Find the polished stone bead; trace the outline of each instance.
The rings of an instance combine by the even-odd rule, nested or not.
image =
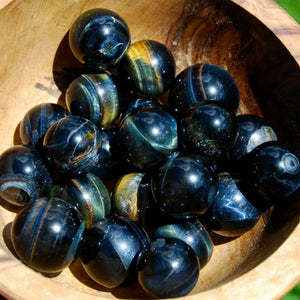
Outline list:
[[[231,159],[239,160],[245,155],[249,153],[253,150],[258,146],[266,142],[271,141],[277,141],[277,136],[274,130],[266,120],[256,115],[246,114],[244,115],[238,115],[237,117],[238,127],[237,138],[231,151]]]
[[[192,153],[184,153],[184,152],[174,156],[167,160],[163,165],[159,167],[157,171],[152,173],[152,190],[155,198],[159,206],[163,212],[174,217],[183,218],[191,217],[200,214],[204,213],[212,202],[218,187],[218,179],[216,171],[210,161],[203,158],[203,156]]]
[[[39,148],[42,144],[44,136],[49,127],[56,121],[68,115],[69,113],[65,108],[58,104],[50,103],[43,103],[35,106],[28,111],[25,115],[20,124],[19,133],[22,144],[26,145],[30,145]]]
[[[53,186],[51,192],[51,196],[62,199],[75,206],[82,215],[86,224],[86,227],[89,228],[94,224],[106,217],[110,212],[111,206],[111,202],[109,193],[106,187],[100,178],[95,175],[91,173],[86,174],[75,178],[65,180],[64,182]]]
[[[143,41],[138,41],[131,45],[118,66],[119,73],[122,79],[133,93],[139,96],[145,97],[152,96],[157,96],[162,94],[169,89],[175,76],[175,61],[173,56],[169,49],[162,43],[152,40],[141,40]]]
[[[201,269],[208,263],[212,255],[213,251],[213,242],[210,235],[201,222],[196,219],[195,220],[178,222],[174,222],[159,226],[160,227],[156,228],[153,234],[153,239],[162,238],[176,238],[181,240],[190,246],[195,252],[199,260]]]
[[[176,118],[180,119],[184,117],[188,114],[190,107],[199,102],[202,102],[206,100],[214,100],[222,103],[230,110],[236,113],[239,105],[240,100],[239,91],[236,83],[232,76],[223,68],[217,65],[209,63],[204,63],[202,64],[196,64],[188,67],[177,75],[170,89],[169,98],[170,107]]]
[[[192,151],[197,152],[212,158],[217,159],[225,155],[230,151],[236,138],[237,132],[237,123],[235,114],[230,111],[220,103],[215,101],[204,101],[206,102],[197,103],[193,106],[187,116],[180,121],[180,133],[183,143]]]
[[[251,199],[245,196],[240,188],[240,179],[236,177],[232,177],[229,173],[219,173],[219,187],[213,202],[204,215],[204,219],[208,228],[212,231],[222,236],[232,237],[239,236],[250,230],[258,221],[261,215],[261,211],[251,202]]]
[[[69,34],[69,43],[72,52],[77,59],[88,68],[100,69],[102,70],[115,65],[123,56],[127,50],[130,44],[130,34],[129,29],[125,21],[117,14],[107,9],[99,8],[95,8],[83,12],[74,22],[71,26]]]
[[[130,173],[124,175],[119,178],[114,187],[112,195],[112,209],[115,214],[121,216],[125,217],[133,221],[139,222],[146,228],[153,228],[157,224],[159,215],[159,209],[153,197],[151,189],[151,178],[145,173]]]
[[[65,99],[68,110],[74,115],[80,116],[90,120],[98,126],[109,127],[114,123],[121,113],[122,99],[122,95],[119,84],[113,76],[105,72],[103,72],[96,74],[84,74],[74,80],[67,89]]]
[[[187,295],[194,287],[199,277],[199,262],[194,250],[181,240],[173,238],[159,238],[152,241],[150,245],[141,253],[138,265],[138,280],[143,289],[151,296],[155,298],[173,298]]]
[[[7,150],[0,155],[0,194],[3,199],[10,203],[18,206],[22,206],[31,202],[36,199],[49,193],[52,185],[52,178],[44,162],[37,152],[29,146],[17,145],[7,149]]]
[[[267,203],[274,204],[275,202],[282,201],[296,191],[300,186],[300,157],[299,153],[289,146],[283,143],[276,141],[271,141],[262,144],[254,149],[250,154],[244,157],[242,165],[243,182],[248,188],[248,190],[257,192],[264,198]]]
[[[157,164],[161,161],[168,155],[177,149],[178,144],[177,123],[174,117],[163,107],[144,107],[146,108],[133,111],[125,115],[120,124],[119,136],[121,148],[123,152],[124,157],[135,166],[141,169],[149,168]]]
[[[81,259],[83,267],[87,274],[97,283],[108,288],[113,288],[118,286],[128,278],[134,270],[135,262],[140,251],[150,243],[147,233],[139,224],[120,217],[108,217],[110,218],[104,219],[91,227],[87,234],[85,244],[82,251]]]
[[[51,164],[58,171],[69,177],[80,175],[88,172],[91,168],[97,164],[102,143],[100,132],[94,123],[84,118],[76,116],[70,116],[59,120],[52,124],[46,133],[44,138],[43,145]]]
[[[41,198],[37,200],[21,209],[13,221],[11,229],[11,238],[13,246],[17,255],[24,264],[37,271],[45,273],[57,273],[68,267],[79,255],[82,246],[85,233],[85,223],[76,208],[70,204],[62,200],[53,198]]]

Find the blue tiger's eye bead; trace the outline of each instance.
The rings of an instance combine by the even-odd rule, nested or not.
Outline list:
[[[51,191],[51,196],[56,198],[60,198],[77,207],[78,210],[82,215],[86,224],[86,227],[89,228],[94,224],[101,220],[109,214],[111,206],[111,202],[109,193],[102,180],[92,173],[88,173],[84,175],[76,178],[66,180],[65,182],[54,186]]]
[[[0,157],[0,195],[7,201],[15,205],[22,206],[31,202],[36,199],[49,193],[52,185],[52,178],[42,159],[35,150],[29,147],[21,145],[17,145],[6,150]]]
[[[69,114],[67,110],[59,104],[49,103],[44,103],[35,106],[28,111],[25,115],[23,119],[20,124],[19,131],[20,137],[22,144],[26,145],[30,145],[35,147],[37,144],[37,147],[41,146],[44,136],[49,127],[56,121],[68,115]]]
[[[112,207],[115,214],[125,217],[133,221],[139,222],[146,228],[154,227],[157,224],[159,215],[159,209],[154,200],[151,189],[151,180],[149,176],[145,173],[130,173],[124,175],[119,178],[114,187],[112,195]]]
[[[174,57],[168,48],[164,45],[156,41],[150,40],[143,40],[136,42],[130,46],[120,63],[118,67],[120,76],[125,82],[133,93],[139,96],[157,96],[162,94],[169,89],[175,76],[175,69],[176,67]]]
[[[197,220],[190,220],[192,221],[187,221],[167,224],[159,226],[154,232],[153,239],[162,238],[176,238],[181,240],[190,246],[195,252],[199,260],[201,269],[207,264],[211,257],[213,252],[213,243],[211,238],[209,234],[203,225]]]
[[[173,298],[187,295],[194,287],[197,282],[199,275],[199,262],[197,256],[190,246],[179,239],[173,238],[159,238],[151,242],[151,243],[141,254],[139,258],[138,269],[138,280],[143,289],[150,295],[155,298]]]
[[[249,153],[253,150],[258,146],[266,142],[271,141],[276,141],[277,137],[275,132],[270,125],[266,120],[256,115],[248,114],[243,115],[238,115],[237,117],[238,127],[237,138],[231,151],[231,159],[239,160],[245,155]]]
[[[197,152],[212,158],[217,159],[227,154],[230,150],[236,138],[237,132],[237,123],[235,114],[230,111],[216,101],[207,101],[195,104],[191,109],[188,115],[180,121],[180,132],[183,143],[193,151]]]
[[[122,57],[124,55],[130,44],[130,34],[128,26],[120,16],[113,12],[107,9],[98,8],[94,8],[83,13],[75,20],[71,27],[69,34],[69,42],[71,50],[76,58],[85,66],[97,69],[105,69],[116,64]]]
[[[282,200],[296,191],[300,186],[300,157],[299,153],[289,146],[277,141],[271,141],[262,144],[254,149],[251,153],[244,157],[244,162],[242,165],[242,170],[244,182],[250,190],[254,190],[264,197],[266,202],[274,204],[276,202]]]
[[[83,239],[85,232],[85,223],[75,207],[68,203],[62,200],[53,198],[41,198],[24,207],[16,216],[12,224],[11,233],[12,244],[19,258],[29,267],[37,271],[45,273],[57,273],[68,267],[79,255],[83,243]]]
[[[204,215],[204,219],[209,229],[214,232],[222,236],[234,237],[239,236],[248,231],[257,223],[261,215],[261,212],[244,195],[239,187],[240,183],[240,178],[234,177],[227,173],[219,173],[219,187],[216,195],[211,205]]]
[[[122,96],[118,82],[110,74],[102,72],[98,74],[84,74],[74,80],[67,89],[65,98],[67,107],[71,114],[83,117],[90,120],[98,126],[106,127],[110,127],[120,115],[122,102]]]
[[[206,100],[215,100],[221,102],[229,109],[236,113],[238,108],[240,99],[238,87],[231,74],[221,67],[210,63],[206,63],[202,64],[197,64],[190,66],[177,75],[170,89],[169,100],[171,110],[178,119],[185,117],[188,113],[190,107],[199,102],[202,102]]]
[[[218,179],[216,171],[211,163],[203,158],[202,156],[195,154],[182,153],[169,159],[152,174],[152,188],[153,194],[161,210],[168,215],[179,218],[186,218],[204,213],[212,202],[218,187]]]
[[[97,283],[108,288],[113,288],[119,286],[130,274],[133,269],[135,262],[140,251],[149,244],[149,239],[147,234],[143,228],[136,223],[120,217],[108,217],[110,218],[104,219],[91,227],[87,234],[81,257],[83,267],[87,274]]]
[[[131,112],[125,115],[120,124],[119,135],[120,145],[121,145],[124,157],[135,166],[142,169],[156,165],[177,148],[178,144],[177,123],[174,117],[163,107],[151,107]]]
[[[44,148],[50,161],[53,165],[55,169],[62,173],[71,177],[86,173],[94,166],[95,166],[99,157],[99,151],[101,151],[102,140],[98,129],[94,123],[84,118],[76,116],[70,116],[59,120],[52,124],[46,133],[43,143]]]

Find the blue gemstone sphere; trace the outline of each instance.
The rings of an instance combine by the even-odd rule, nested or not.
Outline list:
[[[141,226],[134,222],[120,217],[111,217],[104,219],[91,227],[87,234],[81,257],[83,267],[86,272],[94,281],[103,286],[109,288],[113,288],[119,286],[130,274],[140,251],[149,244],[149,239],[147,234]]]
[[[49,127],[56,121],[68,115],[69,114],[67,110],[59,104],[49,103],[44,103],[35,106],[28,111],[25,115],[20,124],[19,131],[20,137],[22,144],[26,145],[37,146],[37,147],[41,146],[45,134]]]
[[[178,144],[177,123],[174,117],[163,107],[154,107],[143,108],[126,114],[122,120],[121,120],[119,132],[119,138],[124,157],[136,167],[143,169],[156,165],[172,152],[177,149]]]
[[[128,88],[136,95],[144,97],[157,96],[162,94],[169,89],[175,76],[175,69],[176,67],[174,57],[168,48],[162,43],[152,40],[141,40],[143,41],[138,41],[131,45],[118,66],[119,73]]]
[[[167,223],[169,224],[162,225],[155,229],[153,236],[153,239],[162,238],[176,238],[181,240],[190,246],[195,252],[199,260],[201,270],[207,263],[208,263],[212,255],[213,251],[213,242],[210,235],[201,222],[196,219],[195,220]]]
[[[67,107],[71,114],[83,117],[90,120],[98,126],[101,126],[106,128],[111,126],[114,123],[121,113],[122,97],[119,84],[113,76],[104,72],[96,74],[86,74],[82,75],[71,82],[66,92],[65,98]]]
[[[155,298],[173,298],[187,295],[194,288],[199,276],[199,261],[194,251],[185,243],[182,240],[173,238],[158,238],[151,242],[151,244],[141,253],[138,265],[138,280],[143,289],[150,295]]]
[[[239,186],[240,180],[238,177],[233,177],[228,173],[221,173],[218,175],[219,179],[219,187],[214,200],[204,215],[204,219],[209,229],[214,232],[222,236],[232,237],[239,236],[250,230],[258,221],[261,215],[261,211],[252,203],[250,198],[246,198]]]
[[[75,20],[71,27],[69,34],[69,43],[72,52],[77,59],[86,66],[92,68],[102,70],[114,65],[122,58],[130,44],[130,34],[129,29],[125,21],[117,14],[107,9],[99,8],[94,8],[83,13]]]
[[[20,145],[16,145],[3,152],[0,157],[0,194],[3,199],[12,204],[19,206],[23,206],[42,196],[48,195],[52,185],[52,178],[44,162],[37,152],[31,147]]]
[[[193,151],[215,159],[217,159],[227,154],[231,149],[236,138],[237,132],[237,123],[235,114],[230,111],[218,102],[214,101],[204,101],[206,102],[196,103],[191,109],[187,116],[180,121],[180,133],[183,143]]]
[[[199,102],[202,102],[206,100],[213,100],[221,102],[230,110],[236,113],[239,105],[240,100],[239,91],[236,83],[232,76],[223,68],[217,65],[209,63],[205,63],[201,64],[196,64],[188,67],[177,75],[170,89],[169,98],[170,107],[175,116],[179,119],[186,116],[190,107]]]
[[[109,213],[111,208],[111,202],[109,193],[107,189],[102,180],[92,173],[87,173],[87,174],[74,178],[65,180],[65,181],[56,185],[52,187],[51,192],[51,196],[53,197],[62,199],[75,206],[82,215],[86,224],[86,227],[89,228],[94,224],[106,217]]]
[[[49,159],[54,168],[67,176],[75,176],[86,173],[94,166],[96,165],[101,149],[102,142],[100,133],[95,124],[84,118],[76,116],[70,116],[59,120],[52,124],[46,133],[44,138],[43,145]]]
[[[211,163],[200,155],[188,153],[180,153],[167,161],[152,174],[152,191],[157,202],[162,211],[168,215],[179,218],[187,218],[204,213],[212,202],[218,187],[218,179],[216,171]]]
[[[11,231],[11,238],[13,246],[18,256],[24,264],[37,271],[45,273],[57,273],[68,267],[79,255],[82,245],[85,232],[85,223],[76,208],[70,204],[62,200],[53,198],[41,198],[21,209],[13,221]]]

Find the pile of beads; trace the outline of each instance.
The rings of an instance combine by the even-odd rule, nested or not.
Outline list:
[[[85,271],[95,282],[107,288],[115,288],[134,275],[143,289],[151,296],[157,298],[179,297],[188,294],[195,286],[201,268],[208,264],[213,252],[212,232],[222,236],[237,237],[250,230],[258,221],[263,211],[294,193],[300,187],[300,156],[295,150],[277,140],[276,133],[265,119],[254,115],[236,115],[239,104],[239,90],[232,76],[224,68],[208,63],[192,65],[175,76],[176,65],[172,54],[166,46],[156,41],[146,40],[131,43],[129,28],[123,19],[114,12],[104,9],[92,9],[79,16],[72,25],[69,34],[69,43],[74,56],[90,71],[75,79],[68,87],[65,98],[66,108],[56,104],[46,103],[35,106],[27,112],[20,124],[19,134],[22,144],[7,149],[0,157],[0,197],[19,208],[11,227],[11,240],[17,256],[30,268],[43,273],[57,273],[70,266],[76,259],[80,260]],[[126,106],[124,87],[136,98]],[[168,103],[164,104],[155,97],[168,94]]]

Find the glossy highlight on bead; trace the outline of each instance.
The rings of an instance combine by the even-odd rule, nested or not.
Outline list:
[[[85,232],[85,223],[75,207],[62,200],[54,198],[41,198],[30,204],[24,207],[16,216],[12,224],[11,233],[11,237],[14,248],[19,258],[29,267],[37,271],[47,273],[57,273],[68,267],[79,255],[82,245]]]

